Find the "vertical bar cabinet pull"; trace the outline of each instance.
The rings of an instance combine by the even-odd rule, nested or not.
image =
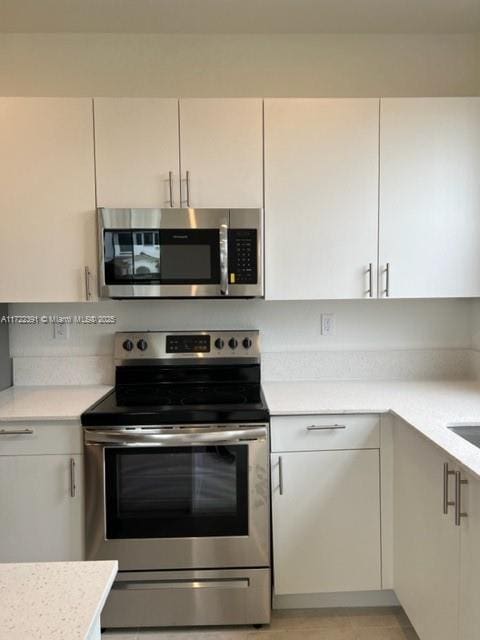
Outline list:
[[[448,506],[454,506],[455,502],[449,500],[449,477],[456,474],[454,471],[449,469],[448,463],[444,463],[443,472],[443,512],[446,516],[448,513]]]
[[[75,466],[76,466],[74,458],[70,458],[70,495],[72,498],[76,497],[76,475],[75,470],[76,472]]]
[[[283,471],[282,460],[282,456],[279,456],[278,460],[279,476],[279,491],[280,495],[283,495],[284,491],[283,482]]]
[[[460,526],[462,517],[463,518],[469,517],[466,512],[462,512],[461,505],[461,489],[462,485],[468,484],[467,480],[461,478],[461,472],[457,471],[455,474],[455,525]]]

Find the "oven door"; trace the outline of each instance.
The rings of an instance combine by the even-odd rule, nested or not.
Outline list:
[[[99,229],[100,289],[102,297],[114,298],[151,297],[217,297],[228,294],[228,245],[229,209],[99,209],[98,215]]]
[[[186,569],[224,567],[260,567],[269,565],[269,504],[268,431],[266,425],[204,427],[140,427],[131,429],[85,430],[86,458],[87,559],[119,559],[120,570],[165,569]]]

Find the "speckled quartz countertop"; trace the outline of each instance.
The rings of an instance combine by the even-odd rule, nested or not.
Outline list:
[[[271,415],[326,413],[334,414],[349,413],[381,413],[392,412],[423,434],[466,468],[480,478],[480,449],[471,444],[448,429],[446,425],[472,423],[480,424],[480,382],[416,382],[389,381],[367,382],[346,381],[332,382],[267,382],[262,384]]]
[[[84,640],[90,636],[102,610],[118,570],[118,561],[101,561],[97,562],[71,562],[0,564],[0,640],[6,640]]]
[[[0,392],[0,421],[41,420],[78,420],[82,412],[108,392],[112,387],[105,385],[87,386],[14,386]]]

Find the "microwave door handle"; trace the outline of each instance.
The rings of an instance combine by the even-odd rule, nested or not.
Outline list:
[[[220,244],[220,291],[223,296],[228,296],[229,292],[228,269],[228,222],[223,222],[220,226],[219,230]]]

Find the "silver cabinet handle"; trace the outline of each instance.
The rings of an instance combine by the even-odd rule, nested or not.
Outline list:
[[[77,497],[76,496],[76,464],[74,458],[70,458],[70,496],[73,498]]]
[[[373,296],[373,264],[371,263],[370,262],[367,270],[368,278],[368,289],[366,293],[367,293],[368,297],[372,298]]]
[[[187,207],[190,207],[190,172],[188,171],[186,171],[186,199]]]
[[[283,471],[282,460],[282,456],[279,456],[278,460],[279,480],[279,494],[282,496],[284,492],[283,487]]]
[[[85,266],[85,283],[86,299],[87,301],[91,299],[90,278],[90,274],[91,276],[90,270],[88,266]]]
[[[29,428],[24,428],[26,429],[0,429],[0,436],[13,435],[32,435],[34,434],[34,430]]]
[[[385,270],[385,287],[384,291],[385,297],[390,297],[390,263],[386,263]]]
[[[455,475],[455,525],[460,527],[461,523],[461,519],[469,516],[466,512],[462,512],[461,507],[461,489],[462,485],[468,484],[467,480],[461,478],[461,472],[456,470]]]
[[[185,177],[186,195],[186,199],[181,201],[181,205],[186,204],[187,207],[190,207],[190,172],[186,170]]]
[[[321,426],[317,425],[310,425],[306,427],[306,430],[309,431],[331,430],[335,430],[346,429],[346,425],[334,424],[330,425],[325,425]]]
[[[173,196],[173,172],[169,170],[169,179],[168,177],[169,185],[169,199],[170,207],[172,208],[174,207]]]
[[[446,516],[448,513],[448,506],[454,506],[455,502],[449,500],[449,477],[456,474],[454,471],[449,469],[448,463],[444,463],[443,474],[443,512]]]
[[[219,229],[220,243],[220,292],[222,296],[227,296],[229,292],[228,265],[228,230],[229,232],[228,220],[225,220],[225,222],[221,224]]]

